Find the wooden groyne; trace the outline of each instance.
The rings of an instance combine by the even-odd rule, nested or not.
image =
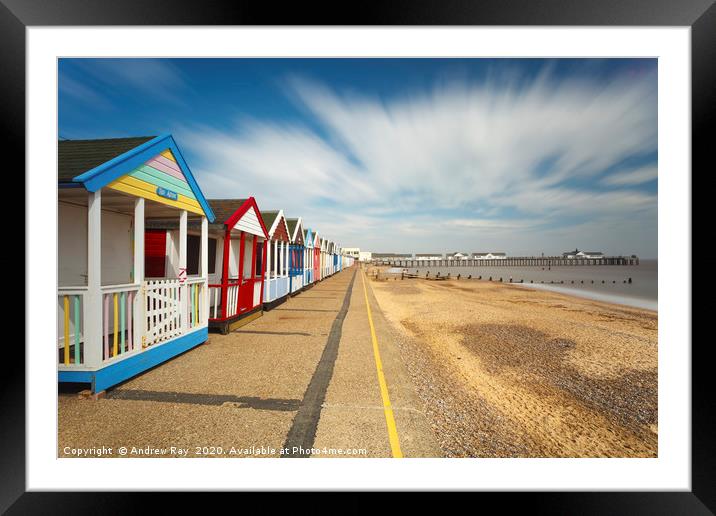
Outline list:
[[[436,260],[396,259],[390,258],[372,260],[373,265],[387,265],[401,267],[493,267],[497,266],[514,267],[547,267],[570,266],[628,266],[639,265],[639,258],[635,256],[612,256],[614,257],[590,258],[539,257],[510,257],[503,259],[475,259],[453,260],[446,259]]]

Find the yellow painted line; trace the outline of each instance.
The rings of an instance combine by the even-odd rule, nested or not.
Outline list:
[[[393,458],[403,458],[402,452],[400,446],[397,430],[392,407],[389,397],[387,383],[385,378],[376,335],[365,282],[364,274],[361,271],[361,276],[365,299],[368,318],[371,334],[374,355],[377,371],[380,389],[383,402],[384,413],[387,425],[390,444]]]

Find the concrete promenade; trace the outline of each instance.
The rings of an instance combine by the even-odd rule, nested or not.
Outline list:
[[[208,342],[117,387],[98,400],[80,399],[76,393],[60,393],[58,404],[58,456],[76,456],[79,450],[103,449],[107,456],[144,457],[208,456],[213,457],[438,457],[442,455],[386,322],[362,273],[356,266],[328,278],[226,336],[212,333]]]

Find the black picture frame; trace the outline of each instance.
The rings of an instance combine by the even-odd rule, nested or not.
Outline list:
[[[281,5],[222,1],[196,3],[185,0],[139,0],[107,1],[59,0],[51,2],[39,0],[0,0],[0,122],[6,145],[5,159],[25,168],[25,29],[32,26],[146,25],[441,25],[660,26],[691,26],[692,62],[692,170],[702,169],[703,176],[713,176],[713,164],[706,165],[713,144],[707,135],[713,134],[713,108],[716,103],[716,7],[712,0],[601,0],[533,0],[491,1],[445,0],[438,1],[410,0],[363,4],[353,10],[335,2],[332,7],[303,3]],[[711,397],[709,339],[692,347],[692,492],[485,493],[482,497],[495,498],[503,510],[525,505],[533,513],[567,514],[713,514],[716,510],[716,480],[714,403]],[[10,359],[15,366],[4,371],[0,393],[1,420],[0,435],[2,481],[0,485],[0,510],[9,514],[62,513],[127,514],[141,508],[148,510],[146,495],[129,496],[123,493],[29,493],[25,487],[25,359],[22,347],[14,346],[17,356]],[[365,512],[372,503],[354,494],[341,512]],[[184,504],[184,497],[166,492],[162,497],[165,511],[172,504]],[[716,264],[712,257],[698,263],[692,262],[694,276]],[[691,306],[709,316],[714,302],[694,302]],[[693,216],[694,230],[709,223]],[[702,227],[701,235],[714,233]],[[419,495],[412,499],[421,503]]]

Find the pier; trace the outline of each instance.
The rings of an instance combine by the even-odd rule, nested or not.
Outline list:
[[[567,258],[559,256],[552,257],[511,257],[500,259],[469,259],[451,260],[447,259],[433,260],[422,260],[399,258],[380,258],[372,260],[373,265],[386,265],[402,267],[492,267],[496,266],[515,267],[547,267],[570,266],[628,266],[639,265],[639,258],[635,256],[619,256],[595,258]]]

